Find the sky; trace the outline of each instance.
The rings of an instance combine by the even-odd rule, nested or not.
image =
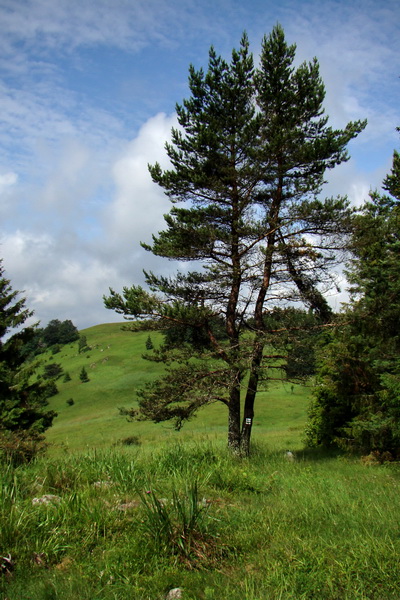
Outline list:
[[[399,147],[400,43],[400,5],[398,0],[225,0],[0,0],[0,256],[13,289],[22,290],[29,308],[35,310],[35,319],[44,326],[52,319],[70,319],[80,329],[107,322],[121,321],[121,316],[104,308],[102,299],[109,289],[144,283],[142,268],[167,275],[180,266],[142,250],[140,242],[151,242],[151,235],[163,229],[163,215],[170,210],[170,202],[148,174],[147,165],[157,162],[167,167],[164,146],[176,121],[175,105],[189,96],[187,81],[189,64],[206,69],[210,45],[228,61],[233,48],[238,46],[243,31],[247,32],[256,64],[262,40],[278,22],[283,26],[288,43],[297,45],[296,64],[317,57],[326,89],[325,110],[333,127],[342,128],[351,120],[368,119],[367,129],[349,144],[350,160],[329,173],[323,196],[346,195],[357,206],[367,197],[370,190],[380,189],[382,180],[390,168],[394,149]],[[344,294],[330,297],[337,310]]]

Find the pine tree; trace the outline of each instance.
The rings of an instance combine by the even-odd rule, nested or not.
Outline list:
[[[364,128],[365,123],[351,123],[342,131],[329,128],[322,107],[324,91],[316,60],[294,69],[295,46],[287,46],[282,28],[277,25],[269,37],[264,38],[259,69],[255,71],[247,37],[243,35],[239,50],[234,50],[229,64],[211,48],[207,73],[190,66],[189,77],[191,97],[176,107],[180,129],[172,129],[172,143],[165,145],[172,168],[163,172],[158,163],[150,167],[151,176],[164,190],[174,205],[165,217],[167,228],[144,247],[155,254],[176,260],[203,262],[203,270],[177,274],[175,278],[158,277],[152,273],[144,273],[150,293],[139,286],[124,289],[122,295],[112,291],[105,305],[129,317],[158,319],[166,331],[174,330],[176,343],[169,338],[152,360],[163,360],[169,367],[167,375],[138,393],[140,417],[160,421],[173,418],[178,428],[203,405],[220,401],[228,407],[228,445],[236,452],[248,453],[257,392],[270,364],[285,366],[287,357],[278,351],[266,356],[265,346],[274,340],[263,316],[280,302],[301,301],[326,322],[331,312],[319,288],[330,282],[328,267],[335,262],[336,249],[343,246],[343,236],[347,231],[350,213],[346,198],[318,200],[325,171],[348,159],[345,145]],[[244,417],[241,425],[241,396],[244,400]]]
[[[85,335],[81,335],[79,336],[78,347],[78,352],[81,353],[86,351],[89,350],[88,344],[87,343],[87,339]]]
[[[18,298],[19,292],[13,291],[9,280],[5,278],[3,264],[0,260],[0,449],[1,453],[16,462],[33,458],[43,445],[43,433],[51,425],[56,412],[47,410],[48,384],[44,384],[39,380],[35,381],[32,376],[37,364],[26,362],[25,349],[27,343],[34,338],[36,332],[35,327],[22,327],[26,321],[34,313],[26,308],[24,298]],[[11,332],[18,327],[17,334]]]

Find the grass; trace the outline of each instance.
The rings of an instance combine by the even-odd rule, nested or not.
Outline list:
[[[44,364],[51,360],[62,365],[64,371],[69,373],[71,380],[65,383],[62,376],[57,382],[59,393],[50,400],[51,408],[57,411],[58,415],[47,435],[47,440],[52,446],[49,452],[61,455],[66,449],[82,451],[92,447],[108,448],[126,438],[136,436],[144,444],[151,444],[165,440],[184,440],[199,436],[215,440],[226,440],[227,409],[221,404],[212,405],[200,412],[199,417],[186,424],[182,432],[177,433],[167,424],[155,424],[144,422],[129,423],[119,412],[118,408],[129,408],[135,405],[135,390],[161,372],[162,367],[153,362],[142,360],[142,354],[146,352],[146,342],[149,332],[138,332],[132,333],[121,330],[121,324],[106,324],[87,329],[82,331],[92,349],[82,354],[78,354],[78,342],[62,347],[61,352],[53,356],[50,352],[43,355]],[[257,401],[254,425],[254,439],[266,439],[273,445],[276,439],[278,448],[282,443],[292,449],[301,446],[300,438],[304,427],[306,410],[310,390],[296,385],[292,391],[291,386],[273,385],[268,391],[260,393]],[[84,365],[91,380],[87,383],[80,382],[79,373]],[[153,331],[151,335],[154,346],[160,341],[159,334]],[[72,399],[73,405],[67,403]]]
[[[400,596],[399,558],[400,550],[400,469],[398,464],[373,465],[356,458],[302,449],[301,437],[309,390],[274,387],[260,397],[256,411],[252,457],[242,460],[229,455],[226,449],[226,414],[217,406],[210,407],[178,433],[149,423],[128,423],[118,412],[118,406],[131,406],[133,387],[153,373],[142,369],[141,357],[148,334],[121,333],[114,324],[85,331],[89,344],[96,345],[89,360],[68,346],[53,358],[71,374],[71,382],[60,383],[60,393],[51,400],[60,413],[48,437],[53,443],[48,454],[29,466],[4,467],[0,474],[0,556],[9,559],[1,561],[0,598],[10,600],[163,600],[171,588],[181,587],[183,600],[397,600]],[[80,384],[78,375],[86,360],[98,363],[89,373],[90,383]],[[297,459],[289,463],[284,454],[290,448]],[[114,444],[119,440],[131,437],[133,444]],[[32,502],[49,495],[49,503]],[[108,351],[108,361],[97,359]],[[71,397],[75,398],[71,407],[65,401]]]
[[[272,451],[262,445],[250,460],[238,460],[228,455],[222,443],[186,442],[143,447],[73,454],[62,459],[43,458],[33,465],[2,473],[2,555],[10,554],[15,565],[12,574],[2,576],[2,593],[10,600],[55,598],[72,599],[163,599],[170,588],[182,587],[186,599],[228,598],[233,600],[296,599],[387,599],[400,597],[398,562],[400,548],[399,509],[399,470],[397,465],[366,466],[360,461],[331,456],[300,454],[295,462],[289,464],[281,452]],[[61,500],[47,505],[33,505],[31,499],[44,494],[54,494]]]

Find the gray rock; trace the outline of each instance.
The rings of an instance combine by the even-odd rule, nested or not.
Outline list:
[[[168,593],[165,600],[174,600],[181,599],[182,597],[182,589],[180,588],[172,588]]]
[[[32,499],[32,503],[33,505],[46,504],[44,505],[53,504],[58,504],[61,502],[61,498],[58,496],[50,494],[46,494],[39,498],[34,498]]]

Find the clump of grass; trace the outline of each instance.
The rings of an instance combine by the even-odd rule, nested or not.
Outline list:
[[[118,444],[126,446],[139,446],[141,445],[141,441],[138,435],[132,435],[127,437],[123,438],[118,442],[116,443]]]
[[[211,534],[209,529],[210,519],[208,513],[209,506],[206,501],[199,498],[198,482],[194,480],[182,492],[173,487],[171,497],[159,499],[156,490],[148,490],[144,493],[139,491],[140,497],[144,511],[145,518],[143,522],[143,529],[145,533],[160,554],[165,552],[177,556],[191,566],[207,561],[215,551],[215,539]]]

